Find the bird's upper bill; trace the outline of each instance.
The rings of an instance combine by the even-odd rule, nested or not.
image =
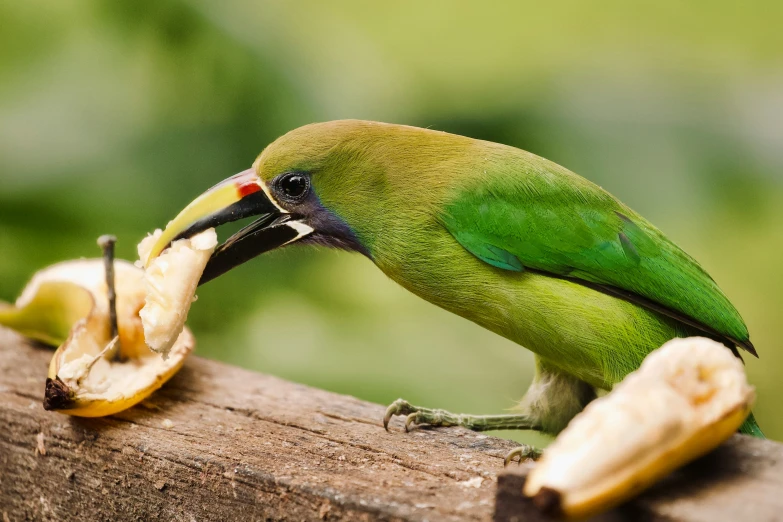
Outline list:
[[[199,196],[187,206],[170,222],[157,242],[153,247],[147,260],[147,265],[175,240],[190,237],[204,230],[251,216],[259,216],[256,220],[232,236],[215,250],[208,263],[199,284],[207,282],[258,255],[298,240],[312,233],[313,229],[278,204],[271,195],[269,190],[253,169],[248,169],[219,183]]]

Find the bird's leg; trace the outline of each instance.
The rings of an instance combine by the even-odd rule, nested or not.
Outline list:
[[[403,399],[398,399],[388,407],[384,419],[384,426],[388,431],[388,424],[392,416],[399,415],[406,415],[405,430],[409,431],[411,424],[447,427],[452,426],[460,426],[476,431],[519,429],[542,431],[541,425],[529,415],[521,413],[517,414],[484,415],[455,414],[445,410],[425,408],[412,405]],[[512,450],[505,456],[504,466],[517,459],[520,464],[527,459],[537,460],[542,454],[542,450],[528,445],[522,445]]]
[[[387,408],[383,423],[387,431],[390,419],[397,415],[406,415],[405,430],[409,431],[411,425],[427,425],[436,427],[460,426],[476,431],[520,429],[538,431],[552,435],[558,434],[596,395],[593,387],[575,377],[562,372],[539,357],[536,357],[536,374],[530,387],[517,408],[517,414],[487,415],[456,414],[440,409],[434,409],[415,406],[402,399],[398,399]],[[523,445],[512,450],[505,458],[505,464],[517,460],[521,462],[529,458],[535,460],[542,455],[542,451],[531,446]]]
[[[521,429],[528,430],[542,430],[541,426],[532,418],[525,414],[475,415],[465,414],[456,414],[440,409],[432,409],[415,406],[402,399],[398,399],[387,408],[384,418],[384,426],[388,431],[388,423],[393,416],[400,415],[406,415],[405,430],[409,431],[411,425],[427,425],[435,427],[461,426],[476,431]]]

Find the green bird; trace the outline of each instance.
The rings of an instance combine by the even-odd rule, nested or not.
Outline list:
[[[384,426],[393,415],[407,415],[406,424],[459,425],[475,430],[528,429],[557,435],[596,395],[596,390],[608,390],[637,368],[648,353],[675,337],[703,336],[718,340],[739,356],[738,348],[757,355],[742,317],[707,272],[652,224],[597,185],[546,159],[513,147],[427,129],[365,121],[347,120],[308,125],[291,131],[266,147],[250,169],[223,181],[193,201],[168,226],[150,257],[157,255],[174,239],[191,236],[205,229],[250,216],[260,217],[216,249],[202,278],[201,284],[265,251],[296,242],[328,246],[357,252],[367,257],[391,279],[427,301],[474,322],[534,352],[537,372],[515,415],[467,415],[414,406],[400,399],[388,408]],[[740,431],[764,437],[751,414]],[[513,456],[537,456],[537,449],[524,447]]]

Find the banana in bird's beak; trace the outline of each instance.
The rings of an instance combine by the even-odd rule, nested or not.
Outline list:
[[[190,237],[207,229],[252,216],[259,218],[232,236],[215,250],[207,265],[198,284],[203,284],[258,255],[301,239],[313,232],[312,228],[277,204],[264,183],[251,168],[219,183],[195,199],[170,222],[152,249],[146,262],[147,266],[175,240]]]

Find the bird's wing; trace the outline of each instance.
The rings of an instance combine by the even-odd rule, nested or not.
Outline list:
[[[742,318],[713,280],[695,261],[644,219],[599,187],[578,176],[547,162],[550,167],[542,171],[540,167],[521,176],[516,173],[483,177],[471,187],[465,187],[454,194],[441,217],[442,224],[464,248],[485,262],[499,268],[512,271],[533,270],[575,281],[655,310],[697,327],[708,333],[717,334],[755,354]]]

